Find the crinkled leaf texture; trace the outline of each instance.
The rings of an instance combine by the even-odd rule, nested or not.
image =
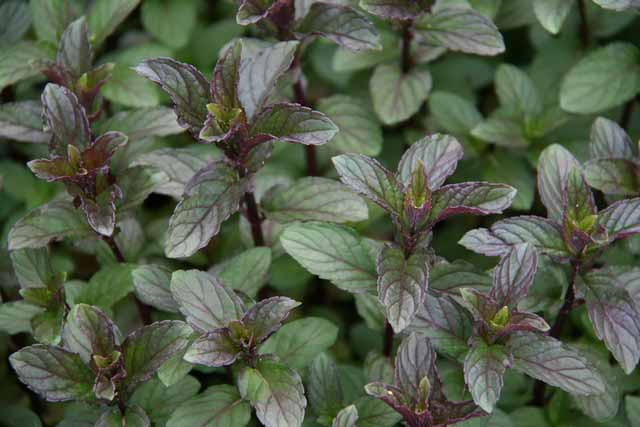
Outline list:
[[[215,385],[206,389],[203,393],[188,400],[180,405],[171,415],[166,424],[167,427],[211,427],[215,426],[224,427],[242,427],[248,424],[251,417],[251,413],[249,403],[242,400],[235,386],[227,385]]]
[[[509,363],[509,356],[504,346],[496,344],[488,345],[480,340],[472,346],[464,360],[464,371],[465,383],[467,384],[475,402],[486,412],[491,413],[500,397],[501,392],[503,385],[503,376]]]

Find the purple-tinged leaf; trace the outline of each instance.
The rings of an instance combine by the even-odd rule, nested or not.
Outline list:
[[[366,11],[387,20],[412,20],[429,11],[432,2],[428,0],[361,0],[359,4]]]
[[[428,186],[430,190],[435,191],[443,185],[447,177],[451,175],[455,170],[458,162],[464,155],[463,149],[459,142],[452,136],[440,134],[434,134],[426,137],[412,144],[402,157],[398,166],[398,178],[404,185],[408,185],[413,171],[417,165],[418,161],[422,162],[426,174],[428,178]]]
[[[66,28],[61,37],[57,54],[57,63],[73,74],[76,80],[85,73],[91,70],[91,66],[93,58],[93,54],[89,38],[89,29],[85,17],[81,17],[73,22]]]
[[[157,84],[168,94],[172,101],[177,115],[179,124],[190,131],[192,135],[197,136],[207,117],[207,111],[206,106],[209,102],[210,84],[206,79],[196,68],[191,65],[179,62],[169,58],[157,58],[144,61],[134,68],[137,73]]]
[[[169,223],[165,245],[165,252],[168,257],[173,258],[186,257],[191,255],[201,248],[207,245],[211,238],[218,233],[223,222],[239,209],[239,204],[246,189],[247,181],[239,179],[236,171],[224,162],[218,161],[213,163],[197,172],[186,186],[183,198],[176,207]]]
[[[590,154],[593,159],[602,158],[614,158],[631,160],[635,158],[632,146],[632,142],[625,130],[612,120],[602,117],[597,117],[591,128],[590,139]]]
[[[297,372],[275,361],[267,359],[261,359],[254,368],[246,367],[240,372],[237,382],[239,392],[242,397],[250,402],[255,409],[257,417],[266,427],[301,427],[307,403],[301,378]]]
[[[51,182],[62,180],[69,178],[75,175],[76,171],[74,167],[69,162],[65,157],[55,156],[49,159],[38,159],[29,161],[27,165],[37,178]]]
[[[446,185],[432,193],[432,208],[429,221],[431,225],[443,220],[452,215],[464,214],[485,215],[502,213],[502,211],[508,208],[516,194],[517,190],[512,187],[505,184],[499,184],[480,182],[468,182],[466,183]]]
[[[494,317],[498,311],[501,308],[495,300],[483,293],[471,288],[461,288],[460,293],[461,297],[460,302],[472,315],[476,321],[488,324]]]
[[[277,81],[290,67],[299,43],[295,41],[277,43],[271,46],[258,49],[250,54],[246,53],[247,49],[243,49],[243,55],[239,72],[238,89],[238,97],[248,120],[251,121],[262,109],[275,88]]]
[[[451,50],[481,55],[496,55],[504,52],[505,48],[503,38],[495,24],[483,15],[471,8],[451,7],[445,7],[432,14],[426,15],[417,21],[416,28],[420,35],[427,43],[445,47]]]
[[[373,382],[365,385],[365,392],[369,395],[381,400],[403,416],[405,418],[414,416],[413,411],[409,408],[412,404],[412,398],[408,396],[398,387],[380,382]]]
[[[11,103],[3,103],[0,107],[0,137],[21,142],[34,143],[47,143],[51,138],[50,134],[42,129],[42,104],[38,101],[22,101]]]
[[[468,340],[471,336],[472,326],[470,317],[467,311],[451,298],[447,296],[436,297],[428,292],[423,305],[419,310],[413,321],[406,330],[426,336],[439,351],[455,358],[462,356],[468,349]]]
[[[485,417],[487,414],[477,406],[473,400],[467,400],[456,402],[449,401],[439,402],[432,402],[431,409],[434,425],[438,426],[443,425],[450,425],[477,417]]]
[[[631,266],[612,266],[604,268],[589,271],[589,277],[595,280],[609,283],[619,288],[625,289],[640,308],[640,268]]]
[[[262,142],[272,140],[309,145],[321,145],[331,140],[339,130],[331,120],[322,113],[298,104],[285,103],[271,104],[261,111],[255,118],[250,131],[251,136]]]
[[[94,375],[91,371],[83,362],[79,355],[70,352],[58,347],[37,344],[22,349],[12,354],[9,358],[9,362],[18,375],[19,380],[36,393],[48,401],[55,402],[72,400],[89,401],[95,400],[93,390]]]
[[[553,144],[546,148],[540,155],[538,162],[538,171],[537,182],[541,200],[547,209],[548,217],[558,223],[562,223],[564,200],[564,192],[566,188],[567,177],[573,167],[580,167],[579,163],[573,155],[561,145]]]
[[[496,344],[490,346],[478,339],[475,343],[465,358],[464,363],[464,372],[465,382],[468,386],[475,403],[485,411],[491,413],[500,397],[501,391],[503,384],[503,376],[506,369],[510,364],[509,357],[504,346]]]
[[[567,175],[565,184],[563,188],[563,221],[566,232],[566,222],[569,221],[570,225],[579,227],[582,231],[589,232],[591,229],[583,229],[582,222],[597,214],[597,210],[593,194],[586,181],[579,166],[573,166]],[[591,221],[591,226],[596,221]]]
[[[399,247],[385,246],[380,253],[377,260],[378,284],[378,291],[379,299],[384,309],[386,318],[397,334],[409,325],[422,305],[427,292],[428,280],[428,261],[422,252],[416,252],[406,259],[403,252]]]
[[[184,356],[184,360],[190,363],[212,367],[219,367],[233,364],[241,354],[240,350],[229,336],[229,330],[226,328],[221,328],[209,332],[195,340],[187,350]]]
[[[292,299],[285,297],[272,297],[260,301],[248,309],[242,318],[242,322],[251,333],[256,343],[260,343],[264,341],[282,326],[282,324],[287,318],[292,310],[301,305],[301,303]]]
[[[204,331],[212,331],[226,326],[232,321],[240,319],[244,313],[245,308],[241,299],[236,295],[234,291],[226,287],[214,276],[208,273],[196,270],[180,270],[173,273],[171,279],[171,292],[179,307],[180,311],[186,318],[187,322],[195,328]]]
[[[350,6],[320,2],[314,2],[303,20],[293,29],[299,37],[303,37],[307,34],[313,34],[320,35],[349,50],[355,51],[368,50],[381,50],[382,46],[379,39],[379,35],[374,26],[367,18]]]
[[[493,285],[490,294],[497,302],[501,306],[506,305],[514,309],[519,302],[527,296],[529,288],[533,283],[537,269],[538,263],[538,255],[536,250],[533,245],[527,243],[512,245],[510,252],[504,255],[494,271],[493,276]]]
[[[238,88],[239,72],[241,64],[242,46],[241,42],[236,42],[226,50],[217,62],[213,71],[213,75],[210,88],[211,96],[213,102],[228,109],[240,108],[240,102],[238,98]]]
[[[422,394],[420,390],[420,384],[426,376],[433,387],[436,387],[439,383],[436,370],[436,360],[437,356],[428,339],[413,333],[403,340],[398,349],[395,361],[394,378],[396,386],[400,388],[404,394],[414,401],[420,400]]]
[[[586,162],[583,167],[586,180],[590,186],[599,190],[606,194],[632,196],[640,193],[640,164],[632,160],[617,158],[599,158]]]
[[[367,156],[356,154],[345,154],[331,158],[333,162],[342,182],[356,192],[371,200],[390,213],[398,213],[403,203],[403,196],[401,186],[394,175],[377,161]]]
[[[555,338],[537,333],[522,332],[512,335],[507,345],[513,357],[514,363],[514,368],[532,377],[540,380],[550,385],[561,388],[569,393],[581,395],[590,395],[605,392],[605,381],[584,356],[577,351],[567,346]]]
[[[597,219],[598,224],[604,226],[609,235],[610,242],[640,233],[640,198],[632,198],[634,199],[621,200],[612,204],[600,212]]]
[[[53,152],[60,155],[65,155],[67,151],[67,145],[73,145],[81,151],[88,147],[91,142],[91,132],[88,120],[84,109],[75,94],[66,88],[49,82],[42,93],[42,101],[45,120],[49,129],[54,136],[50,144]]]
[[[615,282],[610,280],[605,276],[597,274],[589,274],[584,277],[584,294],[586,301],[587,311],[597,337],[602,340],[627,374],[632,372],[640,359],[640,312],[626,289],[616,286]]]
[[[80,198],[80,207],[84,213],[90,227],[97,233],[104,236],[112,236],[115,230],[116,218],[116,208],[115,203],[116,199],[121,198],[122,194],[118,186],[113,185],[101,193],[94,199],[83,197]]]
[[[541,332],[547,332],[550,328],[547,322],[541,317],[535,314],[526,312],[512,311],[509,317],[509,322],[500,333],[503,335],[507,335],[517,331],[534,332],[538,331]]]
[[[116,152],[127,144],[128,140],[127,136],[121,132],[111,131],[98,137],[92,144],[92,145],[81,153],[82,164],[85,169],[89,171],[95,170],[109,165],[109,161]]]
[[[489,256],[500,256],[508,252],[511,245],[522,243],[531,243],[542,253],[546,254],[556,259],[563,260],[567,259],[569,255],[562,237],[562,232],[558,224],[545,218],[534,216],[520,216],[498,221],[489,229],[480,229],[472,230],[465,234],[459,243],[472,251]]]
[[[268,16],[270,11],[278,6],[280,2],[277,0],[242,0],[236,16],[237,23],[241,25],[248,25],[256,23]]]
[[[139,329],[128,335],[122,344],[122,348],[127,376],[124,380],[128,388],[138,383],[146,381],[153,376],[162,365],[174,355],[188,346],[193,331],[185,322],[168,320],[154,323]]]
[[[102,311],[95,307],[84,304],[76,304],[67,317],[62,332],[62,341],[65,348],[79,355],[88,367],[93,355],[106,356],[110,355],[115,349],[120,339],[120,332],[118,328]]]
[[[459,288],[473,288],[477,290],[488,292],[492,285],[492,277],[485,271],[463,260],[457,260],[451,263],[443,262],[438,262],[430,268],[429,289],[439,294],[446,294],[454,298],[459,298]]]

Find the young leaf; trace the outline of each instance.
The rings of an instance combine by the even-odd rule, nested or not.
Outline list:
[[[384,308],[386,317],[396,333],[400,332],[410,324],[425,299],[428,283],[428,265],[423,253],[416,253],[406,259],[402,249],[391,246],[385,246],[380,253],[376,263],[378,275],[378,291],[379,299]]]
[[[370,81],[370,90],[375,111],[382,122],[387,125],[391,125],[404,121],[417,113],[423,103],[427,98],[432,86],[431,74],[426,70],[416,68],[404,73],[398,64],[383,64],[376,67]]]
[[[605,381],[602,377],[580,353],[566,346],[561,342],[554,338],[536,333],[523,332],[512,335],[508,343],[508,349],[513,356],[514,368],[528,375],[573,394],[584,395],[590,395],[605,392]]]
[[[171,270],[161,265],[147,264],[149,265],[141,265],[135,268],[131,273],[136,295],[144,303],[160,310],[175,313],[179,311],[179,308],[172,296],[170,287],[171,275]]]
[[[70,24],[64,32],[61,37],[57,55],[57,63],[62,65],[73,74],[76,79],[91,70],[91,66],[93,55],[89,38],[89,31],[86,19],[82,17]]]
[[[430,223],[434,224],[445,219],[450,216],[461,214],[487,215],[501,213],[509,207],[515,195],[517,190],[510,186],[503,184],[498,184],[479,182],[469,182],[458,184],[451,184],[440,188],[433,193],[432,210],[430,216]]]
[[[67,351],[58,347],[37,344],[22,349],[12,354],[9,358],[12,367],[18,373],[18,378],[32,390],[51,402],[74,400],[93,401],[94,397],[93,389],[94,375],[88,367],[84,365],[79,355]]]
[[[304,390],[300,376],[293,370],[273,360],[263,359],[258,362],[255,368],[247,367],[240,372],[238,379],[238,388],[242,397],[250,401],[251,405],[255,408],[258,419],[267,427],[298,427],[302,425],[307,402],[304,396]]]
[[[379,36],[373,24],[352,7],[328,3],[314,2],[303,20],[297,24],[295,30],[299,35],[310,34],[315,34],[323,36],[328,39],[347,49],[355,51],[375,49],[380,50],[382,47],[379,40]]]
[[[247,402],[243,401],[235,387],[228,385],[216,385],[208,388],[201,394],[190,399],[179,406],[171,415],[165,427],[212,427],[217,426],[236,427],[243,427],[247,425],[251,418],[250,406]]]
[[[171,292],[181,311],[190,325],[203,331],[210,331],[227,326],[229,322],[240,319],[244,313],[244,305],[234,291],[226,287],[212,275],[198,270],[181,270],[173,273],[171,279]]]
[[[590,133],[590,153],[592,158],[618,158],[631,160],[635,158],[632,147],[632,142],[625,130],[619,126],[616,122],[603,117],[598,117],[593,123]]]
[[[100,45],[125,19],[139,4],[141,0],[96,0],[92,5],[88,18],[88,22],[92,33],[93,44],[96,46]]]
[[[88,120],[83,108],[75,94],[65,87],[50,83],[45,88],[42,94],[42,100],[44,115],[47,124],[54,136],[53,146],[57,154],[65,154],[67,150],[67,145],[72,145],[82,151],[87,148],[91,142],[91,133]]]
[[[116,349],[120,336],[119,328],[101,311],[95,307],[84,304],[76,304],[68,315],[62,331],[62,339],[65,347],[72,352],[79,355],[85,364],[89,365],[93,355],[106,356]]]
[[[622,104],[635,96],[640,90],[640,50],[632,44],[621,42],[615,42],[591,52],[573,67],[564,78],[560,93],[560,103],[562,108],[570,112],[582,114],[590,114],[600,112]]]
[[[285,103],[277,103],[265,108],[256,115],[251,130],[251,134],[260,141],[272,140],[309,145],[321,145],[332,139],[339,129],[322,113],[297,104]]]
[[[598,223],[607,229],[610,241],[621,239],[640,233],[640,198],[632,198],[634,199],[621,200],[612,204],[598,214]]]
[[[288,316],[291,311],[300,305],[300,303],[287,297],[272,297],[260,301],[251,307],[246,312],[242,318],[242,322],[252,334],[255,343],[260,343],[267,339],[270,335],[279,329]]]
[[[124,381],[128,387],[147,380],[168,360],[176,353],[185,348],[190,342],[189,338],[193,331],[186,323],[179,321],[161,321],[141,328],[128,335],[122,344],[122,349],[127,375]]]
[[[261,200],[261,206],[265,212],[266,217],[281,223],[297,221],[323,221],[341,223],[362,221],[368,219],[368,211],[366,203],[343,184],[329,179],[318,177],[307,177],[297,181],[287,188],[277,187],[266,194]]]
[[[402,342],[398,349],[395,363],[394,376],[396,385],[411,399],[418,402],[422,397],[421,384],[426,377],[431,383],[431,387],[437,387],[437,375],[435,370],[436,354],[427,338],[412,333],[405,339]]]
[[[375,160],[363,155],[351,154],[345,154],[331,158],[334,164],[342,182],[353,190],[369,199],[391,213],[398,212],[402,204],[402,188],[394,175]]]
[[[511,250],[503,257],[494,271],[494,280],[490,295],[497,301],[499,305],[506,305],[510,307],[516,307],[519,302],[526,297],[528,291],[534,280],[537,269],[538,261],[538,255],[534,246],[530,244],[525,243],[513,245]]]
[[[635,368],[640,358],[640,313],[626,289],[616,287],[615,283],[601,275],[589,274],[584,278],[585,286],[585,296],[588,314],[597,337],[603,341],[626,373],[630,374]]]
[[[209,101],[209,83],[201,73],[193,66],[176,61],[170,58],[147,59],[133,69],[138,73],[160,86],[170,97],[173,102],[179,124],[190,131],[194,136],[198,135],[207,117],[207,111],[206,106]]]
[[[275,354],[279,360],[289,367],[299,370],[305,368],[311,363],[315,356],[331,347],[334,343],[338,334],[338,328],[332,323],[325,319],[313,317],[307,317],[307,318],[296,320],[286,324],[264,342],[260,349],[260,353],[265,354]]]
[[[249,56],[243,58],[239,72],[238,89],[238,97],[248,120],[252,120],[254,116],[261,111],[273,91],[278,80],[289,68],[291,64],[298,45],[296,41],[279,42],[271,46],[258,49]],[[252,3],[252,0],[244,3]],[[246,52],[247,48],[242,50]]]
[[[339,412],[334,419],[332,423],[332,427],[357,427],[358,415],[357,409],[355,405],[351,405],[346,407]]]
[[[465,382],[468,386],[475,403],[485,411],[489,413],[493,412],[496,402],[499,400],[503,384],[503,378],[506,368],[509,363],[509,357],[504,347],[498,344],[488,345],[479,339],[473,346],[467,355],[464,361],[464,370]]]
[[[445,47],[451,50],[482,55],[496,55],[504,52],[505,48],[502,36],[493,22],[471,8],[464,8],[446,7],[419,20],[416,24],[416,29],[420,32],[420,36],[428,43]]]
[[[165,246],[165,252],[168,257],[175,258],[190,256],[208,243],[210,239],[218,233],[221,225],[226,219],[238,210],[240,201],[245,191],[246,181],[239,179],[236,171],[223,161],[212,163],[197,173],[185,187],[184,197],[176,207],[169,224]]]
[[[42,114],[42,107],[39,101],[20,101],[22,102],[6,103],[0,104],[0,137],[17,141],[32,143],[45,143],[49,141],[51,137],[50,133],[43,130],[41,112]]]
[[[326,280],[330,281],[340,288],[352,292],[362,292],[375,289],[377,278],[375,266],[375,256],[362,238],[353,230],[339,225],[320,223],[306,223],[288,227],[281,236],[280,240],[285,250],[297,261],[310,272]]]
[[[447,178],[455,171],[458,161],[461,160],[464,154],[463,149],[459,142],[452,136],[440,134],[433,134],[413,143],[410,147],[403,155],[398,166],[398,176],[400,180],[405,186],[409,184],[413,172],[420,161],[424,167],[424,171],[428,178],[427,184],[430,190],[436,190],[442,186]]]
[[[559,144],[554,144],[547,147],[540,155],[538,162],[538,174],[537,181],[541,200],[547,209],[548,217],[558,223],[562,223],[564,200],[564,193],[568,175],[573,167],[580,167],[579,163],[571,153]]]
[[[119,411],[121,410],[114,408],[110,408],[105,411],[95,423],[95,427],[118,427],[122,426],[133,427],[150,427],[151,423],[148,416],[143,409],[138,406],[131,406],[126,409],[124,414]]]
[[[240,350],[230,336],[228,328],[221,328],[208,332],[193,342],[184,355],[184,360],[190,363],[212,367],[218,367],[232,365],[240,355]]]

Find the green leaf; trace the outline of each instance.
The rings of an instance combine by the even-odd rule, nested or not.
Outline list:
[[[95,423],[95,427],[119,427],[123,426],[130,427],[149,427],[151,426],[149,418],[142,408],[138,406],[131,406],[126,408],[126,412],[123,415],[118,408],[110,408],[105,411]]]
[[[504,52],[505,48],[502,36],[493,22],[471,8],[462,8],[448,7],[427,15],[416,23],[416,28],[425,42],[445,47],[451,50],[475,54],[492,56]]]
[[[249,404],[242,400],[235,386],[227,385],[216,385],[208,388],[201,394],[188,400],[180,405],[172,414],[167,422],[166,427],[243,427],[247,425],[251,418],[251,413]]]
[[[513,334],[508,343],[508,349],[513,356],[514,368],[528,375],[573,394],[584,395],[592,395],[605,391],[605,381],[602,377],[581,354],[554,338],[536,333],[527,332]]]
[[[31,0],[30,6],[34,29],[38,39],[47,41],[57,46],[60,37],[63,32],[75,17],[75,11],[72,4],[67,0]]]
[[[493,285],[490,294],[491,297],[495,299],[499,307],[506,306],[514,308],[527,296],[529,289],[533,284],[538,265],[538,253],[533,244],[527,243],[517,244],[512,246],[510,251],[503,256],[493,272]]]
[[[375,267],[375,256],[362,238],[352,229],[338,225],[322,223],[307,223],[289,226],[281,236],[280,240],[285,250],[307,270],[323,279],[328,280],[340,288],[352,292],[362,292],[375,289],[377,278]]]
[[[272,297],[262,300],[255,304],[247,310],[242,319],[242,322],[252,335],[254,343],[259,344],[266,340],[269,336],[280,328],[292,310],[299,306],[301,303],[286,297]]]
[[[331,347],[334,343],[338,334],[338,329],[334,324],[327,320],[314,317],[309,317],[302,319],[293,321],[288,323],[281,328],[264,343],[260,349],[260,353],[265,354],[275,354],[281,362],[290,367],[298,370],[306,367],[314,360],[315,356]]]
[[[640,426],[640,397],[632,396],[625,396],[625,406],[628,418],[631,422],[631,427],[636,427]]]
[[[383,64],[376,67],[370,80],[370,92],[372,97],[374,109],[381,121],[387,125],[392,125],[408,119],[416,113],[427,98],[432,86],[432,79],[430,73],[426,70],[416,68],[404,73],[398,64]]]
[[[570,112],[582,114],[590,114],[600,112],[622,104],[635,96],[640,90],[640,50],[632,44],[620,42],[615,42],[591,52],[580,61],[568,72],[563,81],[560,94],[560,103],[562,108]]]
[[[42,427],[42,423],[38,415],[26,407],[17,404],[15,405],[2,405],[3,421],[5,427]]]
[[[526,159],[522,157],[514,156],[512,152],[505,150],[496,149],[493,154],[486,161],[486,165],[483,174],[483,180],[490,182],[501,182],[512,186],[518,190],[511,206],[515,210],[529,211],[533,203],[535,194],[535,183],[536,179]]]
[[[247,25],[256,23],[266,17],[272,9],[276,7],[278,1],[274,0],[244,0],[240,2],[240,6],[236,18],[239,25]]]
[[[395,175],[388,170],[377,161],[367,156],[356,154],[344,154],[331,158],[342,182],[356,192],[362,195],[391,213],[398,212],[402,205],[403,197],[402,188]]]
[[[229,322],[240,319],[244,313],[244,305],[239,297],[231,290],[218,281],[213,275],[197,270],[180,270],[173,273],[171,279],[171,292],[181,311],[191,325],[204,331],[209,331],[227,326]]]
[[[483,141],[493,143],[500,146],[518,148],[522,148],[529,145],[529,140],[525,137],[522,125],[512,120],[504,118],[492,116],[476,125],[471,131],[471,135]]]
[[[369,396],[364,396],[355,401],[355,403],[358,413],[358,427],[391,427],[396,425],[402,420],[402,416],[380,400]]]
[[[429,394],[435,393],[438,381],[435,362],[437,356],[428,339],[413,333],[404,339],[398,348],[395,363],[394,376],[396,386],[408,397],[414,402],[423,402],[429,398]],[[427,378],[433,388],[427,390],[426,397],[423,389],[424,379]]]
[[[139,383],[147,381],[161,366],[175,354],[190,344],[190,337],[193,331],[186,323],[179,321],[160,321],[139,329],[128,335],[122,344],[122,349],[127,375],[124,383],[130,388]]]
[[[421,306],[426,296],[428,281],[428,265],[423,253],[415,253],[406,259],[402,249],[391,246],[385,246],[380,253],[376,262],[378,277],[377,283],[379,299],[384,308],[386,317],[396,333],[400,332],[410,324]]]
[[[578,161],[569,151],[559,144],[552,144],[545,149],[540,155],[538,162],[538,173],[537,182],[541,200],[547,209],[548,217],[558,223],[562,223],[565,189],[568,176],[572,168],[580,166]]]
[[[92,67],[93,53],[89,37],[89,31],[86,19],[83,17],[74,21],[66,28],[61,37],[58,49],[56,63],[66,68],[77,79],[84,74],[90,71]]]
[[[149,416],[154,425],[164,426],[171,416],[176,408],[193,398],[197,393],[200,387],[199,381],[190,376],[186,376],[180,381],[170,387],[166,387],[161,381],[154,379],[139,386],[129,399],[129,405],[136,405],[143,409]]]
[[[486,412],[491,413],[500,397],[503,384],[503,378],[506,368],[509,363],[509,357],[505,350],[504,346],[496,344],[490,346],[478,339],[468,353],[464,361],[464,368],[465,382],[468,386],[471,393],[476,404],[480,406]]]
[[[432,208],[429,220],[432,225],[452,215],[466,214],[481,215],[498,214],[510,207],[517,190],[510,186],[503,184],[498,184],[482,182],[465,182],[467,183],[445,185],[432,193]]]
[[[429,98],[429,109],[439,125],[446,131],[458,135],[465,135],[470,134],[472,129],[478,125],[482,120],[482,116],[474,104],[470,101],[453,93],[445,92],[433,92]]]
[[[636,0],[594,0],[594,2],[603,8],[618,11],[622,11],[635,8],[640,8],[640,3]]]
[[[399,163],[397,176],[404,185],[408,186],[411,180],[412,173],[421,162],[428,180],[427,185],[430,190],[436,190],[442,186],[447,178],[455,171],[458,162],[463,156],[463,149],[457,139],[449,135],[437,134],[427,136],[412,144],[409,149],[405,151]]]
[[[640,177],[638,172],[640,168],[637,164],[630,160],[624,159],[606,159],[602,158],[589,161],[583,165],[585,178],[590,186],[599,190],[606,194],[615,195],[632,196],[640,193]]]
[[[247,367],[239,373],[238,388],[242,397],[250,401],[251,405],[255,408],[258,419],[267,427],[298,427],[302,425],[307,402],[304,396],[304,389],[299,375],[293,370],[277,362],[267,359],[263,359],[258,362],[255,368]]]
[[[138,5],[141,0],[96,0],[92,5],[91,9],[88,16],[88,21],[92,36],[92,43],[96,46],[100,45],[108,36],[112,34],[115,30]]]
[[[5,302],[0,304],[0,330],[12,335],[19,333],[32,333],[32,327],[31,322],[34,317],[44,312],[44,309],[40,307],[27,302],[23,300],[11,302]]]
[[[640,233],[640,198],[635,198],[617,201],[600,212],[597,219],[598,223],[607,229],[610,241],[621,239]]]
[[[147,0],[142,3],[141,10],[141,17],[144,28],[153,36],[166,45],[176,49],[185,46],[189,40],[193,29],[195,27],[197,15],[197,2],[192,0]]]
[[[40,103],[36,101],[22,101],[13,103],[3,103],[0,107],[0,137],[23,142],[38,143],[45,143],[49,141],[51,136],[48,132],[43,131],[42,114],[42,107]]]
[[[232,289],[240,291],[250,296],[254,297],[262,286],[267,282],[272,259],[272,252],[270,248],[260,247],[256,247],[247,250],[224,262],[214,273],[222,280],[223,284]]]
[[[29,29],[31,25],[31,16],[29,6],[24,2],[8,0],[0,4],[0,14],[4,19],[4,25],[2,29],[0,29],[0,46],[5,47],[10,45],[20,40]]]
[[[104,310],[108,310],[116,303],[124,298],[134,290],[132,273],[136,266],[133,264],[114,264],[104,267],[92,276],[88,283],[82,287],[79,293],[75,298],[75,304],[83,303],[96,306]]]
[[[347,49],[354,51],[377,49],[382,49],[377,31],[372,23],[364,16],[351,7],[335,4],[314,2],[303,20],[293,30],[301,35],[314,34],[320,35]]]
[[[25,248],[37,248],[46,246],[50,241],[66,238],[79,238],[89,236],[93,234],[81,213],[75,209],[70,201],[64,200],[49,203],[33,210],[17,221],[10,231],[8,236],[9,250],[15,250]]]
[[[42,64],[53,58],[54,54],[48,45],[29,41],[22,41],[0,51],[0,91],[8,86],[25,79],[37,76],[40,74]]]
[[[123,64],[118,63],[114,68],[110,78],[101,89],[102,95],[110,101],[127,107],[144,108],[150,108],[158,105],[160,101],[159,93],[155,88],[132,70]]]
[[[116,325],[101,311],[95,307],[83,304],[76,304],[67,317],[62,332],[62,338],[65,348],[79,355],[86,365],[90,365],[93,355],[104,356],[108,356],[115,350],[120,338],[120,332]]]
[[[366,203],[343,184],[329,179],[317,177],[307,177],[299,180],[289,187],[277,187],[265,195],[261,200],[261,206],[265,212],[266,217],[278,222],[283,223],[298,221],[323,221],[341,223],[362,221],[368,219],[368,211]]]
[[[254,116],[260,112],[275,88],[276,83],[281,76],[289,69],[298,45],[297,41],[279,42],[271,46],[258,49],[250,54],[243,44],[243,62],[239,72],[238,89],[238,96],[248,120],[252,120]]]
[[[574,0],[541,0],[533,3],[533,9],[537,19],[546,30],[552,34],[558,34],[571,9],[574,4]]]
[[[176,61],[170,58],[158,58],[144,61],[134,68],[137,73],[160,86],[169,96],[173,102],[175,111],[177,115],[179,124],[190,131],[192,135],[197,136],[207,117],[207,111],[206,106],[209,101],[209,82],[194,66]]]
[[[219,232],[222,223],[238,210],[241,199],[245,191],[246,180],[239,180],[237,172],[227,164],[223,162],[214,162],[197,173],[186,186],[183,198],[177,206],[170,220],[165,243],[165,252],[168,257],[173,258],[186,257],[192,255],[198,250],[208,244],[209,240]]]
[[[332,139],[339,129],[322,113],[297,104],[285,103],[276,103],[269,106],[256,113],[250,132],[256,138],[261,141],[271,140],[308,145],[321,145]]]
[[[119,112],[110,117],[99,125],[100,134],[109,130],[122,132],[127,135],[129,143],[151,137],[156,136],[165,136],[183,133],[183,128],[178,125],[176,113],[171,109],[163,106],[144,108],[136,110]],[[163,150],[157,150],[149,154],[161,152]],[[182,150],[176,149],[172,151],[180,152]],[[142,164],[138,158],[138,163],[133,164]],[[202,167],[206,164],[203,159]]]
[[[220,328],[209,332],[194,341],[193,343],[184,354],[184,360],[190,363],[212,367],[216,367],[227,366],[233,364],[241,354],[241,350],[232,337],[228,328]]]
[[[356,427],[358,419],[358,413],[357,409],[355,405],[350,405],[341,410],[336,416],[333,421],[332,427]]]
[[[136,295],[142,302],[163,311],[172,312],[178,312],[179,308],[172,296],[170,287],[171,275],[171,270],[166,267],[159,265],[150,264],[146,265],[141,265],[135,268],[131,273]]]
[[[593,123],[590,134],[590,151],[591,157],[595,159],[600,158],[617,158],[633,160],[635,158],[632,146],[632,142],[625,130],[612,120],[602,117],[598,117]]]
[[[539,115],[543,109],[542,100],[539,95],[534,83],[528,75],[516,67],[509,64],[503,64],[497,69],[495,80],[496,92],[502,106],[506,106],[514,109],[525,117],[530,117]]]
[[[36,249],[24,249],[9,252],[13,268],[21,289],[42,288],[55,288],[58,283],[59,277],[52,267],[48,248],[40,248]]]
[[[94,375],[88,367],[84,365],[79,355],[71,353],[58,347],[37,344],[22,349],[12,354],[9,358],[12,367],[16,371],[21,382],[48,401],[57,402],[71,400],[83,400],[90,401],[94,400],[93,386]]]
[[[327,353],[321,353],[314,358],[309,368],[309,375],[307,379],[306,392],[311,407],[314,413],[320,417],[327,418],[332,418],[338,413],[343,404],[344,397],[338,370],[336,363]]]

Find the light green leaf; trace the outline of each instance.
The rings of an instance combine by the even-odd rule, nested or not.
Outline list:
[[[154,425],[160,426],[164,426],[170,418],[176,408],[196,395],[200,387],[199,382],[194,378],[190,376],[186,376],[182,380],[167,388],[160,380],[153,379],[141,385],[129,399],[129,404],[136,405],[142,408],[149,416]]]
[[[533,9],[537,19],[544,28],[552,34],[558,34],[574,3],[574,0],[541,0],[539,1],[533,2]]]
[[[51,137],[49,133],[43,130],[42,111],[42,105],[36,101],[22,101],[20,102],[0,104],[0,137],[23,142],[38,143],[47,143]]]
[[[131,273],[136,295],[142,302],[163,311],[172,312],[178,312],[178,306],[172,296],[170,287],[171,275],[171,270],[166,267],[159,265],[150,264],[148,265],[141,265],[135,268]]]
[[[235,386],[227,385],[216,385],[208,388],[201,394],[188,400],[180,405],[173,413],[167,422],[166,427],[243,427],[247,425],[251,418],[251,413],[249,404],[242,400]]]
[[[429,110],[443,130],[458,135],[465,135],[470,134],[472,129],[482,121],[482,116],[472,102],[453,93],[443,92],[433,92],[429,98]]]
[[[350,405],[341,410],[333,420],[332,427],[357,427],[358,415],[357,409],[355,405]]]
[[[187,44],[195,26],[198,11],[197,2],[193,0],[145,0],[141,7],[141,17],[144,28],[152,35],[166,45],[175,48],[180,48]]]
[[[225,262],[219,268],[214,271],[222,281],[222,283],[232,289],[243,292],[250,296],[254,297],[262,286],[267,282],[272,258],[272,252],[270,248],[262,247],[255,247],[247,250]]]
[[[92,43],[96,46],[101,44],[125,19],[139,4],[141,0],[96,0],[93,4],[89,13],[88,18],[89,27],[92,33]]]
[[[132,273],[136,266],[133,264],[127,264],[123,263],[106,266],[95,273],[86,285],[82,287],[75,299],[76,304],[83,303],[96,306],[104,310],[108,310],[116,303],[125,297],[134,290]]]
[[[32,77],[38,76],[42,68],[42,64],[49,60],[53,59],[54,53],[48,45],[29,41],[22,41],[0,51],[0,90],[19,81]]]
[[[44,309],[38,306],[29,303],[23,300],[18,301],[0,303],[0,330],[12,335],[19,333],[31,333],[32,331],[31,321],[35,316],[44,312]]]
[[[71,2],[67,0],[30,0],[30,5],[33,23],[34,28],[38,39],[47,41],[57,46],[60,37],[63,32],[76,16],[76,12]]]
[[[503,64],[497,69],[495,80],[496,92],[502,106],[513,108],[520,114],[526,118],[536,116],[542,112],[543,108],[542,102],[534,83],[528,75],[516,67],[509,64]]]

